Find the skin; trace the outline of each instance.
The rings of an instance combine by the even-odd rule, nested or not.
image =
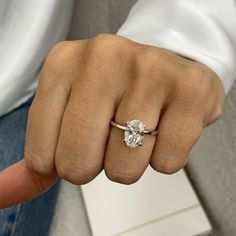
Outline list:
[[[157,171],[166,174],[173,174],[185,166],[192,148],[200,136],[204,128],[218,119],[223,112],[224,90],[221,81],[214,72],[204,65],[180,56],[165,49],[136,43],[123,37],[106,34],[102,34],[92,39],[61,42],[54,47],[49,54],[42,69],[40,80],[33,103],[30,109],[28,119],[24,159],[0,173],[0,209],[23,202],[47,191],[53,184],[57,178],[62,178],[76,185],[82,185],[91,181],[104,169],[107,176],[110,180],[124,184],[131,184],[138,181],[149,164]],[[126,124],[126,120],[139,119],[146,125],[146,129],[159,129],[159,135],[145,135],[142,146],[134,149],[128,147],[123,142],[123,131],[110,125],[110,121],[113,117],[117,123]]]

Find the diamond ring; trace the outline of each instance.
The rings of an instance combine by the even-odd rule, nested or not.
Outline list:
[[[113,120],[111,120],[111,125],[113,125],[113,126],[121,129],[124,130],[124,138],[123,142],[129,147],[134,148],[138,146],[142,146],[142,141],[144,137],[144,134],[153,135],[155,135],[159,132],[156,130],[145,130],[145,124],[144,124],[140,121],[136,119],[129,121],[127,121],[127,126],[122,125],[117,123]]]

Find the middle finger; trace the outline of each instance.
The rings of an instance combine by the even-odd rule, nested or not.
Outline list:
[[[97,82],[91,83],[90,75],[85,75],[86,79],[81,79],[81,81],[73,86],[70,98],[63,117],[62,126],[56,152],[56,168],[60,177],[72,183],[79,185],[87,183],[97,176],[103,168],[103,160],[105,148],[110,129],[109,122],[114,113],[114,94],[108,91],[103,91],[107,86],[98,86]]]

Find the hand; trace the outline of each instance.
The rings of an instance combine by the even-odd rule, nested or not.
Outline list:
[[[56,179],[60,177],[74,184],[81,185],[87,183],[97,176],[103,169],[110,180],[125,184],[135,183],[141,176],[149,164],[159,172],[167,174],[175,173],[186,165],[190,151],[202,132],[203,128],[216,120],[222,113],[223,108],[224,92],[222,84],[217,75],[204,65],[179,56],[170,51],[151,46],[139,44],[122,37],[103,34],[89,40],[71,41],[59,43],[50,52],[43,67],[39,84],[34,100],[29,112],[24,159],[0,173],[0,207],[6,207],[29,199],[49,189]],[[126,124],[126,120],[138,119],[144,122],[149,130],[158,127],[159,135],[145,135],[142,147],[130,148],[123,143],[123,131],[110,125],[110,121],[113,117],[117,123]]]

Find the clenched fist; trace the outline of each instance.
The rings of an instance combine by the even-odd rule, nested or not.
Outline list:
[[[97,176],[103,169],[110,180],[125,184],[135,183],[142,175],[149,163],[156,171],[168,174],[172,174],[184,167],[188,160],[189,153],[201,134],[204,127],[212,123],[222,114],[224,95],[222,83],[215,73],[205,66],[164,49],[136,43],[120,36],[102,34],[92,39],[75,41],[61,42],[52,49],[47,58],[42,70],[38,88],[33,102],[29,112],[24,159],[0,173],[0,207],[6,207],[29,199],[49,189],[58,177],[62,178],[74,184],[81,185],[87,183]],[[147,130],[158,129],[158,135],[145,135],[141,147],[131,148],[122,142],[125,132],[109,124],[112,119],[121,124],[125,125],[128,120],[138,119],[144,122]]]

